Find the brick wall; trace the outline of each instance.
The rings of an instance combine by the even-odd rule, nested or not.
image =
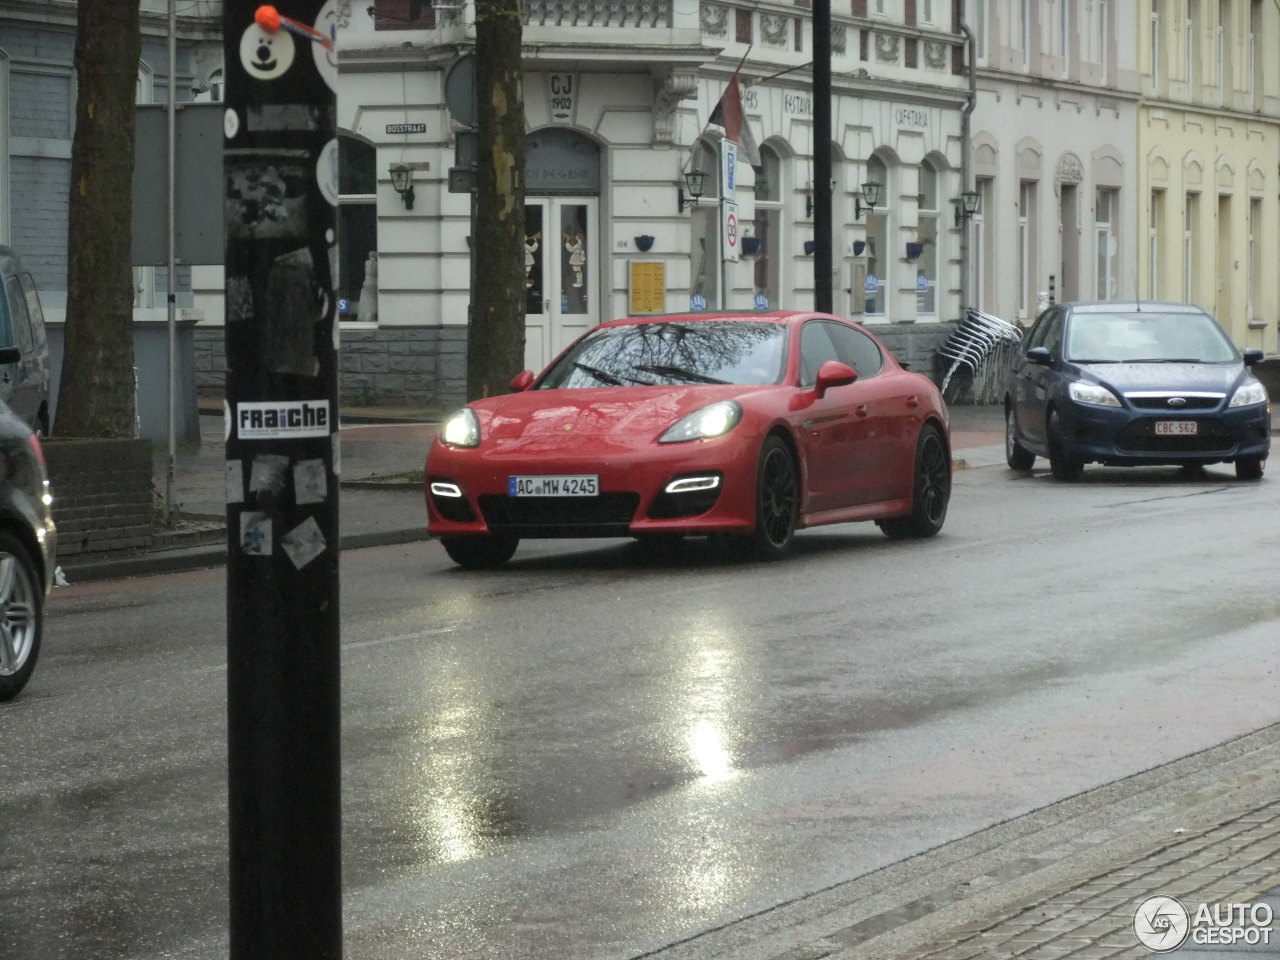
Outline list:
[[[98,440],[49,438],[43,445],[53,498],[52,511],[58,530],[58,551],[60,556],[84,553],[147,548],[151,543],[153,530],[152,450],[150,440]]]

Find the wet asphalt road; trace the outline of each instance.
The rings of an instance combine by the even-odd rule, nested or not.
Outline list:
[[[635,957],[754,912],[766,910],[1075,793],[1280,721],[1277,568],[1280,480],[1241,485],[1222,467],[1192,479],[1171,471],[1089,471],[1077,487],[991,468],[960,472],[946,531],[934,542],[891,544],[870,524],[807,531],[785,564],[734,563],[700,549],[666,566],[617,541],[525,544],[506,571],[482,575],[457,571],[433,542],[349,552],[343,557],[344,837],[346,956],[374,960],[413,958],[556,960]],[[0,957],[27,960],[226,957],[225,679],[222,570],[60,588],[51,602],[45,653],[24,698],[0,708]]]

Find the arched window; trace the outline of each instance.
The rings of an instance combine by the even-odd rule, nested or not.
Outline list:
[[[339,134],[339,197],[338,216],[339,262],[336,292],[339,303],[339,318],[344,321],[377,322],[377,233],[376,176],[377,154],[373,146],[348,134]]]
[[[926,161],[920,166],[917,202],[917,241],[922,244],[922,250],[916,262],[916,316],[933,317],[937,314],[938,248],[939,228],[938,193],[938,172],[931,162]]]
[[[770,143],[760,147],[762,167],[756,168],[754,238],[758,243],[758,252],[754,254],[753,285],[755,298],[764,297],[764,309],[776,309],[782,303],[783,225],[783,209],[782,198],[786,193],[783,177],[783,165],[776,149]],[[747,248],[744,238],[744,253],[753,256]]]
[[[871,211],[866,214],[866,273],[864,283],[863,313],[869,318],[884,317],[887,311],[886,292],[892,260],[889,248],[888,208],[891,194],[888,168],[881,158],[874,156],[867,161],[865,182],[875,182],[881,185],[881,202]]]

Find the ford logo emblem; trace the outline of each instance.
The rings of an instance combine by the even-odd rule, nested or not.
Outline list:
[[[1172,397],[1168,399],[1167,403],[1169,407],[1181,408],[1185,406],[1187,402],[1186,398],[1178,397]]]

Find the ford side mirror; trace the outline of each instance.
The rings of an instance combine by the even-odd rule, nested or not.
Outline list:
[[[513,392],[522,392],[528,389],[533,383],[535,378],[533,372],[529,370],[525,370],[518,374],[510,381],[509,386]]]
[[[1048,349],[1044,347],[1033,347],[1026,352],[1026,358],[1029,363],[1044,366],[1048,366],[1052,363],[1052,358]]]
[[[815,387],[817,396],[821,399],[830,388],[852,384],[857,378],[857,373],[848,365],[838,361],[830,360],[821,364],[817,375]]]
[[[1246,366],[1251,366],[1263,360],[1264,356],[1263,350],[1256,348],[1249,348],[1244,351],[1243,356],[1243,361]]]

